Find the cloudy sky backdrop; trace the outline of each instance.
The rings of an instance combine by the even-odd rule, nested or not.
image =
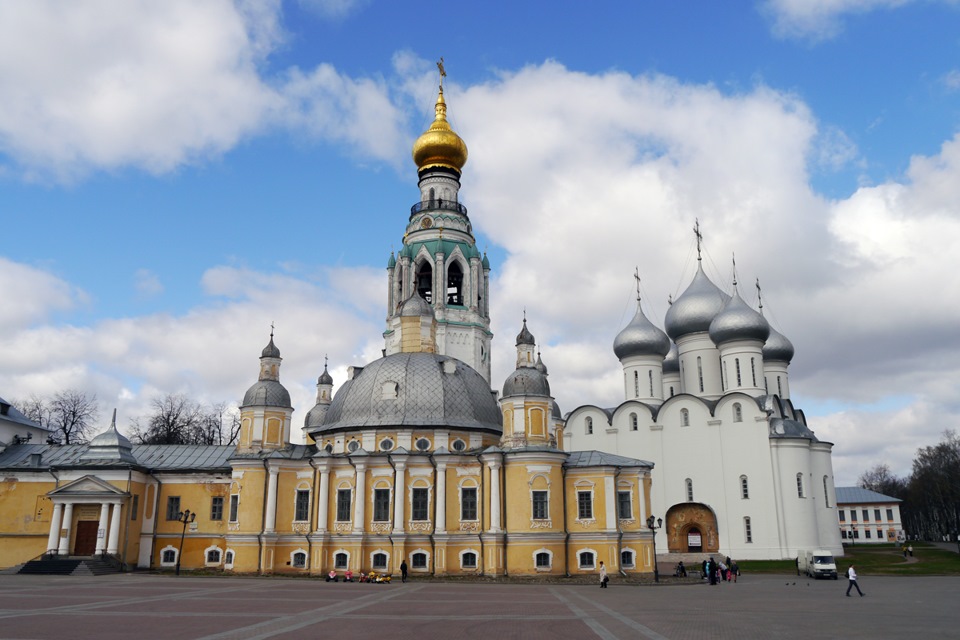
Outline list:
[[[494,387],[510,372],[524,308],[550,371],[552,389],[564,412],[586,403],[613,406],[622,398],[621,372],[611,342],[634,313],[634,268],[640,269],[645,310],[661,327],[669,296],[681,294],[695,270],[694,220],[701,220],[707,275],[729,291],[735,254],[742,295],[756,305],[755,278],[762,283],[765,315],[796,345],[791,392],[818,436],[833,442],[837,485],[852,484],[863,470],[881,461],[906,474],[917,447],[935,443],[944,429],[960,427],[960,68],[959,4],[948,0],[786,0],[668,3],[580,2],[479,3],[328,0],[97,1],[0,0],[0,292],[0,396],[11,400],[75,387],[98,395],[103,424],[117,405],[122,429],[159,395],[182,392],[204,402],[237,402],[255,378],[272,321],[283,357],[282,380],[294,397],[296,427],[312,405],[325,354],[338,384],[348,367],[377,357],[383,344],[387,258],[399,245],[410,208],[419,198],[410,145],[432,120],[437,58],[445,56],[449,118],[470,147],[461,196],[493,268]]]

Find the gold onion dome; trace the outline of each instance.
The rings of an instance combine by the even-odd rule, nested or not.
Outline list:
[[[451,129],[446,117],[446,106],[441,85],[435,107],[435,118],[429,129],[422,134],[416,141],[413,147],[413,159],[420,171],[433,167],[443,167],[453,169],[459,173],[466,162],[468,154],[466,145],[460,136]]]

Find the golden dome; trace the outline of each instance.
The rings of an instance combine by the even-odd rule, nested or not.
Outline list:
[[[452,130],[446,118],[446,107],[441,86],[435,108],[435,119],[428,130],[423,133],[414,144],[412,154],[419,171],[432,167],[444,167],[454,169],[459,173],[466,162],[468,154],[466,145],[457,133]]]

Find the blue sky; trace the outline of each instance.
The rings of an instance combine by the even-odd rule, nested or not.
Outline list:
[[[766,316],[796,344],[792,391],[817,434],[836,443],[834,463],[839,485],[880,461],[905,474],[916,447],[935,443],[944,428],[957,428],[960,354],[957,252],[960,247],[960,43],[957,1],[860,0],[656,3],[628,2],[474,3],[325,0],[208,2],[52,2],[0,1],[0,196],[5,243],[0,254],[0,282],[8,302],[0,313],[0,395],[8,399],[78,387],[97,394],[104,418],[118,405],[122,424],[145,412],[152,396],[181,391],[208,402],[235,402],[256,378],[258,354],[274,321],[298,422],[313,403],[313,384],[328,353],[336,383],[348,367],[374,359],[382,347],[386,259],[400,243],[409,207],[419,199],[409,146],[432,119],[437,59],[444,56],[450,119],[471,150],[460,193],[494,269],[494,387],[509,373],[523,308],[543,349],[556,398],[565,411],[584,403],[614,405],[622,394],[611,340],[633,315],[633,268],[640,268],[646,313],[661,325],[668,295],[679,295],[694,273],[692,222],[702,221],[710,278],[729,291],[733,252],[742,284],[762,280]],[[755,305],[753,286],[740,287]]]

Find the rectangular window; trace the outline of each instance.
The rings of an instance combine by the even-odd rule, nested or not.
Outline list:
[[[857,522],[857,513],[856,509],[851,509],[851,521],[853,522]]]
[[[295,506],[295,511],[294,520],[300,522],[306,522],[309,518],[309,513],[310,491],[305,489],[299,489],[296,491]]]
[[[868,509],[864,509],[862,510],[863,520],[865,522],[869,522],[870,518],[869,517],[869,511]]]
[[[750,517],[744,517],[744,523],[745,543],[752,543],[752,525]]]
[[[545,520],[549,518],[548,505],[548,491],[532,491],[532,518],[535,520]]]
[[[473,521],[477,520],[477,488],[463,488],[461,491],[461,521]]]
[[[429,520],[428,514],[429,502],[429,489],[425,488],[412,488],[412,501],[411,520],[416,521],[425,521]]]
[[[865,538],[867,539],[871,539],[871,530],[867,529],[869,530],[865,530]]]
[[[211,510],[210,517],[211,521],[222,521],[224,501],[223,497],[216,496],[211,499]]]
[[[592,508],[592,493],[589,491],[578,491],[578,519],[593,519]]]
[[[239,494],[234,494],[230,496],[230,505],[229,522],[237,522],[238,520]]]
[[[875,509],[874,512],[874,519],[876,522],[880,522],[881,518],[881,513],[880,509]]]
[[[180,496],[169,496],[167,501],[166,518],[169,521],[175,521],[179,519],[180,507]]]
[[[374,515],[373,520],[377,522],[386,522],[390,520],[390,489],[374,489]]]
[[[618,499],[618,515],[620,519],[632,519],[632,508],[631,491],[618,491],[617,497]]]
[[[893,510],[891,509],[886,509],[886,514],[888,522],[889,521],[893,521],[894,519],[893,514]]]
[[[137,521],[137,515],[139,508],[139,495],[134,495],[132,499],[132,503],[130,513],[130,521]]]
[[[839,521],[842,522],[846,522],[846,514],[845,510],[841,509],[839,510],[838,511],[839,517]]]
[[[351,489],[339,489],[337,492],[337,516],[336,518],[338,522],[349,522],[351,519]]]

